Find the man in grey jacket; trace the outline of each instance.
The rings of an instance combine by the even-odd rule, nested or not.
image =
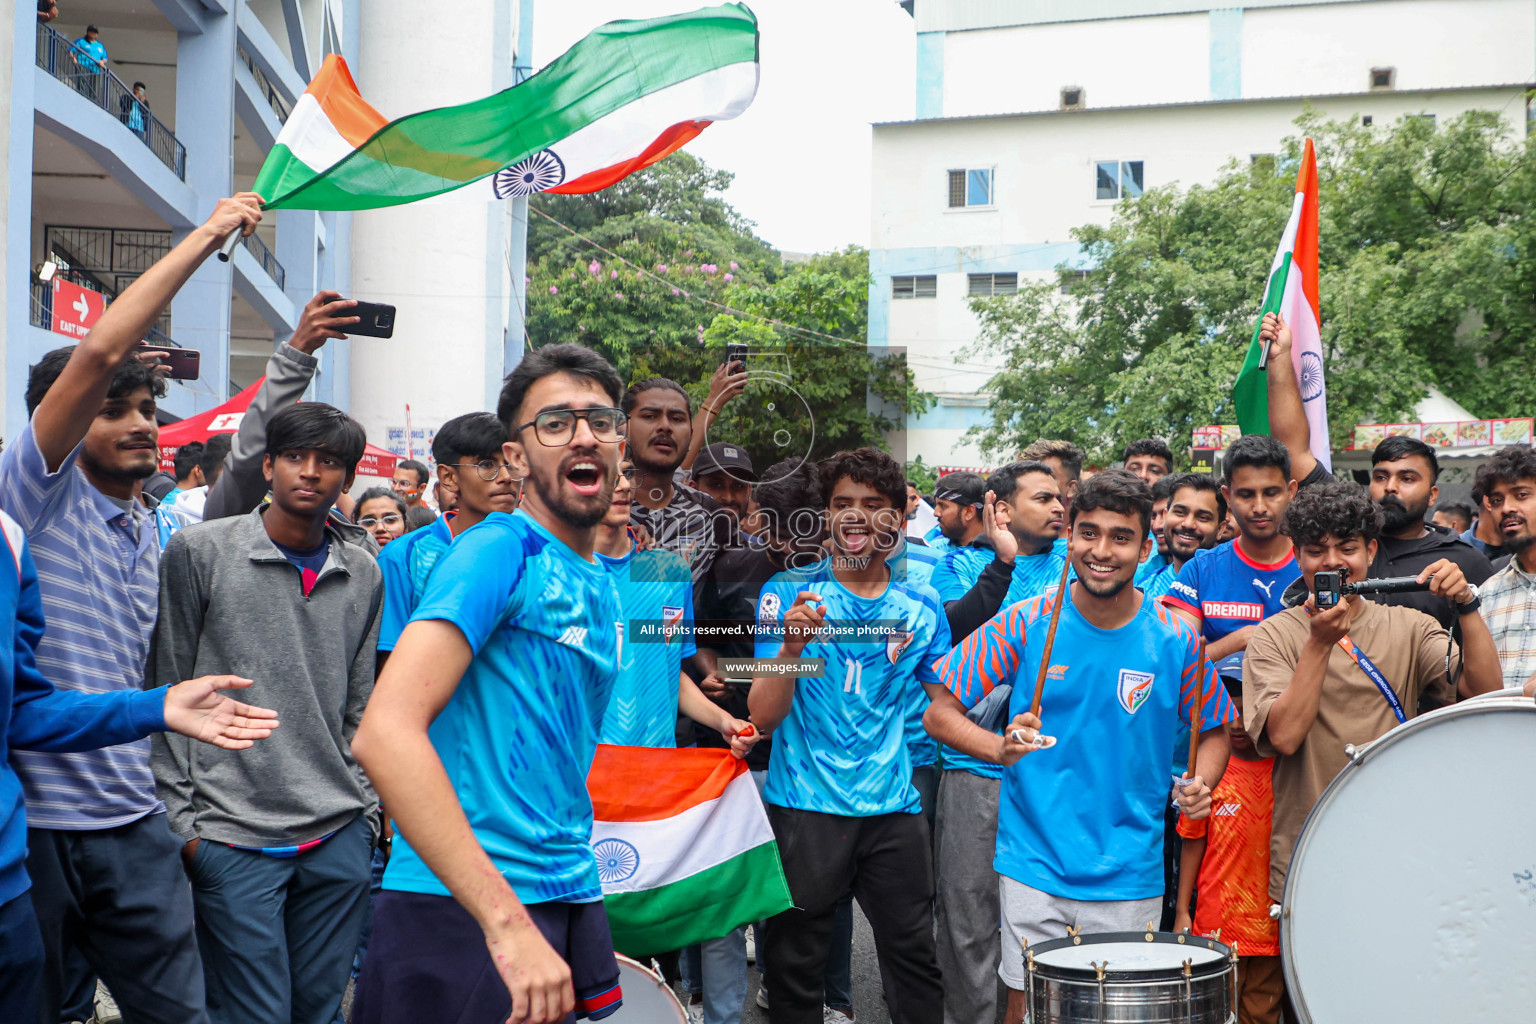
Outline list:
[[[246,514],[189,527],[174,537],[161,558],[161,602],[150,658],[150,681],[168,679],[194,664],[203,672],[242,672],[257,680],[251,698],[283,715],[285,743],[243,758],[206,754],[175,738],[155,743],[151,763],[170,829],[181,839],[192,886],[211,1019],[217,1024],[328,1023],[343,997],[367,905],[378,801],[349,748],[373,685],[383,578],[370,553],[347,540],[327,518],[338,495],[350,485],[366,439],[362,427],[333,406],[308,402],[286,408],[267,423],[263,467],[272,502]]]

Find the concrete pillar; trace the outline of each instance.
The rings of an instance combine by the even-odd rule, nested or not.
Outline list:
[[[179,33],[177,51],[177,136],[187,149],[186,182],[197,195],[196,221],[201,222],[233,185],[233,140],[235,121],[235,76],[236,22],[234,14],[209,13],[205,16],[205,29],[201,34]],[[202,382],[220,398],[197,394],[195,412],[209,408],[228,397],[232,266],[211,256],[179,292],[172,305],[172,337],[181,345],[202,351]],[[172,242],[180,242],[189,231],[175,230]]]
[[[506,203],[418,204],[352,214],[351,294],[357,298],[394,304],[399,311],[393,340],[358,339],[351,346],[351,411],[377,443],[385,444],[386,428],[404,426],[406,405],[410,404],[413,427],[434,429],[460,413],[494,408],[507,353],[511,275],[509,270],[510,218]],[[514,0],[466,0],[450,9],[413,0],[369,0],[363,13],[358,61],[353,65],[362,95],[387,117],[478,99],[512,84]]]
[[[4,354],[5,386],[0,396],[0,413],[3,417],[5,439],[16,437],[28,421],[24,403],[27,369],[38,354],[29,352],[33,331],[30,327],[32,160],[34,131],[35,5],[13,4],[10,18],[0,18],[0,81],[6,85],[0,98],[0,120],[8,126],[8,137],[0,149],[0,222],[5,242],[5,270],[0,279],[0,309],[4,309],[4,329],[0,349]]]

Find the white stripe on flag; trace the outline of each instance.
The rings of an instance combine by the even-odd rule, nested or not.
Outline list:
[[[292,155],[315,172],[322,172],[352,153],[355,148],[339,133],[312,94],[306,92],[298,100],[283,127],[277,141],[287,146]]]
[[[604,840],[626,843],[638,861],[632,874],[621,880],[603,883],[604,894],[635,892],[658,888],[716,866],[774,839],[757,788],[749,773],[743,772],[729,783],[719,798],[697,805],[667,819],[640,822],[593,821],[592,844],[602,868]]]
[[[1310,450],[1326,471],[1331,472],[1331,444],[1328,427],[1326,393],[1322,375],[1323,361],[1317,312],[1310,308],[1304,289],[1304,272],[1293,259],[1280,305],[1280,313],[1290,326],[1292,334],[1291,360],[1303,401],[1303,407],[1310,429]]]

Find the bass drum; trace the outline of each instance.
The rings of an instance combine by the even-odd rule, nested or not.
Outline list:
[[[1295,845],[1281,907],[1281,941],[1286,982],[1293,1003],[1304,1024],[1356,1024],[1367,1021],[1507,1024],[1532,1019],[1536,1006],[1536,821],[1529,792],[1536,781],[1536,701],[1505,692],[1486,695],[1412,719],[1359,750],[1314,806]]]
[[[621,954],[615,954],[619,968],[623,1002],[619,1009],[606,1019],[624,1024],[687,1024],[687,1015],[681,1003],[671,989],[657,972]]]

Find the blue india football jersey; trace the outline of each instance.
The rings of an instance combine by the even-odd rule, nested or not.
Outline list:
[[[995,551],[989,546],[968,545],[964,547],[952,548],[944,554],[943,559],[933,571],[931,583],[943,602],[961,599],[975,584],[982,572],[995,558]]]
[[[1053,548],[1044,552],[1016,558],[1011,584],[1002,605],[1004,610],[1016,603],[1034,598],[1053,594],[1059,586],[1064,559]],[[961,769],[985,778],[1001,778],[1002,766],[980,760],[957,750],[946,748],[944,752],[944,769]]]
[[[933,572],[945,556],[928,547],[911,543],[903,538],[901,545],[886,562],[891,568],[893,581],[929,585]],[[926,731],[922,723],[923,716],[930,702],[925,691],[919,687],[914,693],[905,724],[909,759],[914,769],[931,765],[937,762],[939,745]]]
[[[803,590],[821,595],[828,631],[804,648],[802,657],[826,660],[822,677],[797,679],[790,713],[774,733],[774,749],[763,798],[774,805],[859,818],[895,812],[919,813],[919,793],[912,783],[907,722],[923,683],[938,683],[931,666],[950,649],[948,625],[933,589],[919,584],[890,582],[880,596],[862,599],[834,580],[830,561],[825,560],[803,571],[779,573],[763,585],[759,598],[755,657],[774,658],[781,647],[784,614]]]
[[[528,515],[495,513],[456,539],[433,572],[412,621],[444,620],[459,628],[475,655],[453,695],[428,731],[478,842],[524,903],[591,901],[602,895],[591,847],[592,810],[586,779],[620,661],[620,600],[608,570],[585,560]],[[383,884],[391,890],[450,895],[402,835],[397,841]]]
[[[449,516],[440,516],[430,524],[407,533],[385,545],[376,558],[385,582],[377,647],[381,651],[393,651],[401,633],[413,614],[434,568],[445,553],[453,539],[448,523]]]
[[[1243,627],[1257,623],[1283,609],[1282,594],[1300,575],[1293,550],[1275,564],[1260,563],[1244,554],[1238,540],[1199,552],[1181,569],[1162,602],[1172,607],[1198,613],[1203,616],[1203,633],[1208,641],[1215,641]]]
[[[1026,885],[1063,898],[1090,901],[1135,900],[1162,895],[1163,809],[1171,798],[1170,761],[1179,723],[1190,719],[1195,698],[1198,642],[1193,631],[1170,611],[1144,599],[1131,623],[1112,631],[1089,624],[1070,602],[1070,590],[1060,618],[1043,693],[1041,717],[1045,732],[1059,739],[1055,747],[1030,753],[1003,771],[995,870]],[[1010,717],[1030,710],[1053,599],[1038,598],[1006,608],[964,641],[935,668],[945,684],[969,708],[1000,683],[1013,683]],[[1211,664],[1204,679],[1203,730],[1235,719],[1235,709]]]
[[[621,611],[622,665],[602,722],[600,742],[626,746],[675,747],[681,663],[695,654],[691,568],[679,557],[662,549],[650,549],[615,558],[597,555],[618,586]]]

